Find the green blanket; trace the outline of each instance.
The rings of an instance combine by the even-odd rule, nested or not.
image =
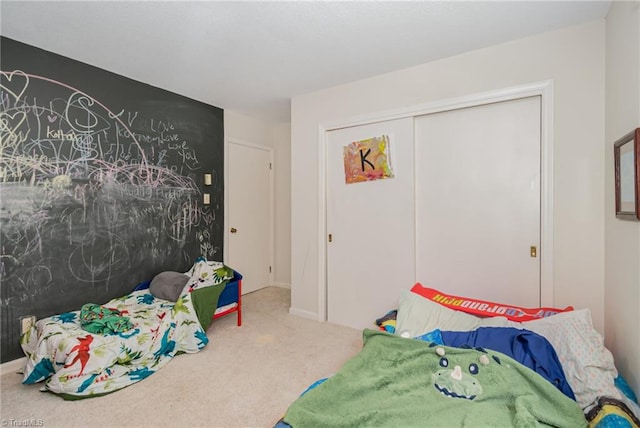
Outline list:
[[[295,428],[314,427],[361,427],[365,426],[388,427],[533,427],[537,426],[584,427],[587,423],[579,406],[538,374],[503,354],[485,349],[458,349],[405,338],[379,331],[364,330],[364,348],[328,380],[297,399],[286,412],[284,421]]]
[[[91,303],[82,306],[80,314],[80,322],[83,329],[91,333],[106,335],[121,333],[131,330],[134,326],[128,317],[122,316],[120,311],[115,309],[106,307]]]

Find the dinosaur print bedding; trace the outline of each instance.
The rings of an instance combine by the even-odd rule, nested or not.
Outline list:
[[[543,426],[568,427],[586,427],[587,423],[579,406],[541,376],[506,355],[483,348],[466,349],[449,347],[393,335],[381,331],[365,330],[363,349],[326,381],[304,394],[291,404],[279,426],[302,427],[321,426],[344,427],[365,426],[388,427],[432,426],[439,427],[460,426],[524,427]]]
[[[21,345],[27,357],[23,381],[26,385],[44,381],[46,389],[68,399],[78,399],[107,394],[142,380],[151,375],[167,364],[177,354],[199,352],[209,341],[194,308],[193,291],[210,287],[218,287],[222,290],[230,276],[222,273],[226,268],[220,263],[207,261],[201,258],[197,260],[189,272],[190,278],[176,303],[154,297],[148,290],[135,291],[130,294],[107,302],[103,308],[128,318],[132,328],[125,331],[115,331],[111,334],[95,334],[84,329],[80,317],[82,311],[68,312],[39,320],[21,339]],[[212,302],[214,309],[217,302]]]

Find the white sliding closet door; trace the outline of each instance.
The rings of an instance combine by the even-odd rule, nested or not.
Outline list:
[[[330,131],[327,138],[327,233],[331,235],[331,242],[327,242],[327,321],[356,328],[372,327],[374,320],[396,306],[401,290],[409,289],[415,283],[414,244],[414,173],[413,166],[414,132],[413,117]],[[344,147],[353,142],[381,136],[389,135],[391,163],[395,178],[346,184],[343,151]],[[371,168],[363,160],[362,165],[366,168]]]
[[[540,256],[532,257],[532,248],[540,249],[540,189],[541,97],[532,97],[416,117],[415,121],[416,153],[416,277],[424,285],[439,289],[447,293],[525,306],[540,306]]]

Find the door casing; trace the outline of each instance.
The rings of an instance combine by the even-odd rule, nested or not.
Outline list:
[[[472,94],[461,97],[437,101],[410,107],[381,112],[344,120],[321,123],[319,129],[319,192],[318,264],[318,321],[327,321],[327,172],[327,157],[328,131],[402,118],[418,116],[534,96],[541,96],[541,126],[540,217],[540,298],[542,306],[553,306],[554,281],[553,266],[553,98],[553,79],[498,90]]]

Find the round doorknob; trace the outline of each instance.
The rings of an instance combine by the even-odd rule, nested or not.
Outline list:
[[[236,233],[237,231],[237,229],[232,227],[230,230],[231,233]]]

